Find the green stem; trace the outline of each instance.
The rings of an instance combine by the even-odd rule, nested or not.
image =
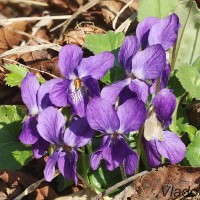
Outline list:
[[[143,147],[142,141],[142,137],[144,129],[144,126],[142,126],[139,131],[138,136],[137,148],[138,160],[138,166],[135,172],[135,174],[138,174],[139,173],[139,169],[140,167],[139,168],[140,163],[141,151]]]
[[[171,71],[175,71],[174,70],[176,59],[176,51],[177,43],[176,43],[173,48],[172,54],[171,65]]]
[[[124,167],[123,163],[121,166],[120,164],[120,170],[123,181],[124,180],[127,178]]]
[[[88,175],[87,174],[88,170],[87,161],[85,158],[85,152],[84,149],[82,153],[81,151],[81,165],[83,174],[83,178],[89,183]],[[84,148],[83,146],[82,148]]]
[[[160,88],[160,79],[159,77],[156,81],[156,88],[155,95],[159,92]]]

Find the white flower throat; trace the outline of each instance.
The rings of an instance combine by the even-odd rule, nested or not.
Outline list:
[[[162,141],[163,139],[163,129],[160,122],[159,121],[156,116],[156,114],[154,111],[150,116],[145,122],[144,127],[144,136],[147,141],[149,141],[153,139],[158,139],[156,140]]]

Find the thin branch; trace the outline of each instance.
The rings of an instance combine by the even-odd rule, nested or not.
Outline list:
[[[91,1],[90,1],[86,4],[85,5],[80,7],[78,11],[74,13],[70,19],[65,21],[52,29],[49,31],[53,31],[63,26],[62,33],[61,31],[61,36],[62,36],[68,27],[69,25],[76,17],[84,12],[85,12],[92,7],[101,1],[102,0],[93,0]]]
[[[84,179],[81,175],[77,174],[78,178],[83,182],[83,184],[89,188],[97,194],[101,193],[97,190]]]
[[[28,69],[35,70],[35,71],[39,71],[40,73],[44,73],[54,78],[58,78],[58,77],[52,74],[38,69],[27,66],[22,64],[17,61],[7,58],[1,58],[4,60],[9,61],[9,62],[18,64]],[[2,66],[2,67],[6,68],[3,66]]]
[[[134,21],[137,16],[137,13],[135,12],[128,18],[116,29],[115,33],[122,32],[126,33],[126,32],[128,29],[132,21]]]
[[[98,195],[90,199],[93,200],[98,200],[102,198],[104,196],[120,187],[127,184],[128,183],[134,180],[139,177],[147,174],[151,172],[145,171],[142,172],[126,179],[122,181],[107,189],[102,193],[101,193]]]
[[[37,189],[38,186],[44,181],[45,181],[45,178],[42,179],[32,184],[27,188],[26,187],[25,191],[15,198],[14,200],[20,200],[25,196],[31,193],[36,189]],[[54,176],[54,178],[58,176],[60,173],[57,169]]]
[[[129,1],[126,5],[125,3],[125,5],[118,13],[113,21],[112,26],[115,31],[116,28],[117,21],[119,17],[122,13],[123,13],[126,8],[128,8],[132,3],[133,5],[134,0]]]
[[[48,3],[35,1],[33,0],[0,0],[0,2],[7,3],[21,3],[33,5],[40,6],[48,7],[50,5]]]
[[[0,57],[0,58],[10,55],[23,53],[35,51],[44,49],[48,49],[48,48],[58,51],[60,51],[61,47],[60,45],[51,43],[49,44],[43,44],[30,46],[26,45],[28,46],[22,46],[16,47],[1,54]]]
[[[59,20],[70,19],[72,15],[63,15],[59,16],[50,16],[34,17],[22,17],[14,18],[6,19],[2,19],[1,18],[0,23],[9,23],[21,21],[29,21],[44,20]]]

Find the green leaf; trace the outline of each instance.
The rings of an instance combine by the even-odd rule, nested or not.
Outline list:
[[[21,83],[23,79],[26,75],[28,73],[28,69],[27,69],[24,67],[20,65],[12,64],[9,64],[5,65],[5,68],[11,72],[10,74],[7,74],[5,80],[7,85],[11,87],[16,86],[20,86]]]
[[[189,162],[192,166],[200,166],[200,131],[198,131],[194,137],[193,142],[188,145],[186,153],[186,157]]]
[[[8,169],[13,170],[21,168],[24,165],[31,159],[32,153],[31,149],[30,147],[26,147],[22,144],[19,142],[18,137],[21,131],[22,125],[22,121],[25,115],[20,109],[15,106],[0,106],[0,159],[0,170],[4,169]]]
[[[110,52],[115,50],[119,48],[121,45],[124,39],[124,35],[122,32],[116,33],[112,31],[109,31],[105,34],[87,34],[85,39],[85,43],[83,46],[91,51],[95,54],[97,54],[106,51],[110,51]]]
[[[106,74],[101,80],[102,82],[106,84],[110,84],[122,78],[124,74],[124,72],[120,65],[118,61],[118,52],[121,45],[124,39],[124,35],[122,32],[116,33],[112,31],[109,31],[105,34],[90,34],[86,35],[86,37],[84,47],[88,49],[94,53],[95,54],[100,53],[105,51],[109,51],[113,53],[115,57],[115,60],[114,67],[109,70]]]
[[[122,78],[124,74],[124,72],[122,68],[117,66],[114,67],[110,69],[112,70],[109,70],[106,74],[101,80],[103,82],[108,85],[109,84],[110,84],[118,80],[122,79]]]
[[[179,31],[178,39],[176,47],[175,56],[175,60],[173,61],[174,69],[178,69],[181,64],[186,63],[192,64],[197,58],[199,56],[200,48],[200,11],[197,6],[196,2],[191,0],[184,0],[181,4],[180,2],[175,11],[175,12],[179,17],[181,25],[181,27]]]
[[[163,18],[167,16],[171,11],[175,10],[176,6],[177,6],[179,1],[177,0],[140,0],[138,10],[138,20],[139,22],[144,20],[147,17],[154,17]]]
[[[120,169],[118,168],[115,170],[108,173],[107,169],[106,169],[100,165],[100,166],[97,170],[89,172],[89,180],[91,185],[92,185],[100,191],[102,191],[102,189],[106,189],[110,187],[116,183],[120,181],[121,181],[121,176]]]
[[[185,131],[186,132],[188,133],[188,138],[189,136],[190,141],[193,141],[196,133],[197,133],[197,131],[196,127],[192,126],[193,125],[188,125],[188,126]]]
[[[192,66],[200,73],[200,55],[195,61]]]
[[[199,99],[200,99],[200,76],[197,70],[191,66],[187,64],[183,64],[185,65],[180,66],[178,72],[177,71],[176,75],[184,89],[193,97]]]

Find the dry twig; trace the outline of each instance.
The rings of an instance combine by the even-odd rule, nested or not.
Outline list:
[[[48,48],[58,51],[60,51],[61,47],[61,46],[57,44],[50,43],[48,44],[43,44],[31,46],[24,46],[20,47],[20,46],[7,51],[1,54],[0,57],[1,58],[9,55],[18,54],[29,52],[45,49],[49,49]]]
[[[32,5],[42,6],[46,7],[49,6],[48,3],[35,1],[33,0],[0,0],[0,2],[7,3],[17,3],[15,4],[22,3]]]
[[[57,20],[70,19],[72,15],[62,15],[60,16],[50,16],[34,17],[22,17],[14,18],[6,19],[2,19],[1,18],[0,23],[4,23],[4,24],[21,21],[29,21],[44,20]]]
[[[91,199],[92,200],[98,200],[102,198],[104,196],[120,187],[127,184],[128,183],[134,180],[139,177],[147,174],[151,172],[145,171],[142,172],[126,179],[122,181],[107,189],[102,193],[99,194]]]
[[[15,63],[20,65],[28,69],[35,70],[36,71],[40,71],[38,72],[46,74],[54,78],[58,78],[58,77],[50,73],[46,72],[45,71],[30,67],[26,65],[24,65],[20,63],[17,61],[7,58],[2,58],[3,60],[8,61],[12,63]],[[6,68],[3,66],[2,66],[2,67]]]
[[[135,20],[137,16],[137,13],[135,12],[127,19],[116,29],[115,33],[122,32],[126,33],[131,23],[131,22]]]
[[[79,15],[86,11],[101,1],[102,0],[94,0],[90,1],[86,4],[84,6],[80,7],[78,11],[74,13],[70,19],[65,21],[52,29],[50,30],[53,31],[63,26],[63,27],[60,38],[61,38],[64,33],[68,27],[71,22]]]
[[[134,0],[129,1],[126,5],[125,3],[125,5],[118,13],[113,21],[112,26],[115,31],[116,27],[117,21],[119,17],[124,11],[124,9],[125,11],[127,7],[128,8],[132,3],[133,5]]]

